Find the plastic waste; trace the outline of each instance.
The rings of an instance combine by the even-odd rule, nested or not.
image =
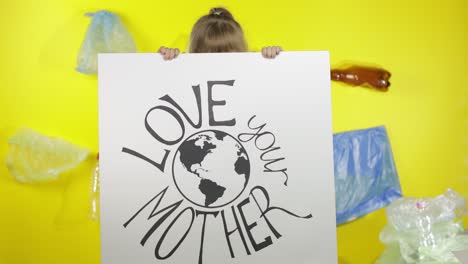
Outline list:
[[[336,199],[336,218],[337,224],[342,224],[363,216],[371,212],[386,206],[396,199],[402,197],[401,189],[389,139],[385,127],[378,127],[335,134],[333,139],[334,147],[334,167]]]
[[[77,64],[77,71],[86,74],[97,74],[97,55],[100,53],[132,53],[137,52],[135,41],[125,26],[117,15],[107,11],[99,11],[94,13],[88,13],[85,15],[92,18],[92,19],[78,55]]]
[[[374,88],[381,91],[388,91],[390,84],[389,79],[392,75],[386,70],[378,68],[354,65],[343,69],[331,69],[331,79],[335,81],[343,82],[352,86],[360,86]]]
[[[100,217],[100,188],[99,184],[100,178],[99,163],[98,159],[96,163],[96,164],[91,174],[90,189],[90,207],[89,214],[91,219],[97,221],[99,221]]]
[[[462,234],[464,230],[461,219],[461,217],[467,213],[465,199],[454,191],[450,189],[445,193],[434,198],[402,198],[395,201],[387,207],[386,211],[389,224],[382,231],[380,235],[380,240],[387,245],[387,248],[375,264],[392,264],[396,263],[407,264],[411,263],[422,264],[445,264],[460,263],[453,253],[455,251],[468,250],[468,236]]]
[[[30,183],[54,180],[58,178],[60,174],[76,167],[88,157],[89,150],[76,146],[64,140],[57,138],[53,138],[42,135],[30,129],[24,128],[18,131],[15,135],[8,140],[9,146],[9,151],[6,158],[6,165],[11,173],[19,182]]]

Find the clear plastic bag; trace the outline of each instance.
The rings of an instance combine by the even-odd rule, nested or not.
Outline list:
[[[90,204],[89,215],[91,219],[95,221],[99,221],[100,217],[100,178],[99,161],[97,160],[96,164],[91,174],[90,187]]]
[[[132,53],[137,52],[135,41],[125,26],[117,15],[107,11],[97,11],[99,12],[85,14],[93,19],[90,24],[78,55],[77,64],[77,71],[86,74],[97,74],[97,55],[100,53]]]
[[[410,263],[426,264],[433,263],[443,264],[460,263],[452,252],[457,251],[468,250],[468,236],[462,234],[464,230],[462,224],[459,220],[466,212],[465,199],[449,188],[445,194],[432,198],[402,198],[397,200],[387,207],[387,216],[389,223],[383,230],[380,235],[380,240],[388,247],[376,263],[380,264],[401,263],[405,264]]]
[[[397,172],[392,153],[390,143],[384,126],[335,134],[333,139],[334,145],[334,163],[336,202],[336,216],[337,224],[342,224],[363,216],[371,212],[386,206],[396,199],[402,196]]]
[[[9,146],[9,151],[6,158],[6,164],[11,174],[20,182],[29,183],[47,181],[57,179],[61,173],[75,168],[88,157],[89,150],[76,146],[64,140],[57,138],[53,138],[42,135],[30,129],[24,128],[18,131],[15,135],[8,140]]]

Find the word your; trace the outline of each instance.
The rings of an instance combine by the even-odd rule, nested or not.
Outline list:
[[[287,172],[287,168],[273,169],[269,166],[275,163],[281,161],[285,159],[284,157],[280,158],[267,158],[266,156],[270,153],[280,149],[280,147],[275,147],[276,139],[275,135],[271,132],[267,131],[263,131],[266,123],[256,127],[253,127],[251,123],[256,116],[255,115],[250,118],[248,122],[248,126],[251,130],[255,130],[255,133],[243,133],[239,134],[238,138],[242,143],[248,142],[253,140],[255,145],[258,150],[263,152],[260,156],[260,160],[267,162],[264,166],[264,172],[279,172],[283,174],[286,178],[284,183],[287,187],[288,176]],[[262,141],[262,137],[264,140]]]

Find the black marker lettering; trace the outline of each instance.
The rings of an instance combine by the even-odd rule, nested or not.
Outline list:
[[[131,217],[123,226],[126,228],[143,210],[155,200],[159,197],[157,202],[152,211],[148,217],[148,220],[166,211],[166,213],[159,218],[148,231],[143,238],[140,243],[143,247],[149,238],[160,225],[179,207],[183,200],[174,203],[156,212],[169,187],[167,187],[163,190],[153,198],[140,209],[138,210],[136,214]]]
[[[264,165],[264,172],[278,172],[282,173],[285,177],[284,185],[287,186],[288,180],[287,168],[277,169],[272,169],[271,165],[286,159],[284,157],[278,158],[266,158],[265,156],[269,153],[282,149],[279,147],[274,147],[275,143],[276,143],[276,139],[274,134],[268,131],[262,132],[266,125],[266,123],[256,127],[252,126],[252,121],[255,119],[256,115],[254,115],[248,121],[247,125],[250,129],[256,131],[253,133],[242,133],[238,135],[238,140],[244,143],[253,140],[255,145],[257,149],[264,152],[260,155],[260,159],[266,162]],[[261,146],[258,140],[263,136],[270,136],[271,142],[265,146]]]
[[[254,133],[243,133],[239,134],[238,138],[239,140],[240,141],[244,143],[256,138],[266,125],[267,124],[264,124],[258,127],[252,127],[251,124],[256,115],[253,115],[249,120],[247,124],[250,129],[253,130],[258,130]],[[248,138],[243,138],[243,137],[247,137]]]
[[[247,255],[251,255],[250,250],[249,250],[243,234],[242,231],[241,227],[233,206],[231,208],[235,220],[236,226],[236,228],[230,231],[228,231],[225,217],[224,213],[224,209],[221,213],[225,234],[229,248],[231,256],[231,258],[235,258],[230,239],[230,236],[237,231],[239,234],[245,249],[247,253]]]
[[[148,132],[157,140],[162,143],[166,145],[172,145],[176,144],[184,137],[185,131],[185,127],[183,122],[180,116],[172,109],[166,106],[158,106],[151,108],[147,113],[145,117],[145,126]],[[177,139],[173,140],[168,140],[164,139],[152,128],[148,122],[148,117],[150,113],[155,110],[159,110],[164,111],[173,116],[178,123],[180,127],[181,131],[181,135]]]
[[[165,153],[163,158],[161,162],[159,163],[158,163],[139,153],[133,150],[123,147],[122,150],[122,152],[129,154],[148,162],[149,163],[157,168],[162,172],[164,173],[165,167],[166,162],[170,152],[169,150],[165,149]]]
[[[166,95],[160,98],[160,100],[164,101],[170,104],[175,107],[178,111],[182,113],[186,120],[190,123],[192,127],[197,128],[197,129],[201,127],[202,123],[202,117],[201,100],[200,89],[200,85],[196,85],[198,86],[192,86],[193,91],[196,99],[198,111],[198,123],[196,124],[190,119],[185,111],[181,108],[179,104],[178,104],[168,95]]]
[[[155,255],[157,259],[163,260],[168,258],[172,256],[174,253],[180,246],[183,241],[184,241],[191,229],[195,218],[195,212],[193,208],[191,207],[187,207],[178,214],[173,220],[162,235],[158,242],[156,247],[155,250]],[[169,231],[182,214],[183,214],[187,211],[191,213],[191,221],[189,226],[184,234],[173,249],[165,256],[160,255],[160,248],[163,242]]]
[[[257,226],[257,225],[256,221],[249,225],[246,220],[242,207],[249,203],[250,201],[248,197],[247,198],[237,205],[237,207],[240,213],[243,222],[246,229],[246,231],[251,243],[253,246],[255,251],[259,251],[271,245],[272,245],[272,240],[270,236],[266,237],[262,243],[258,244],[256,242],[251,231],[253,228]]]
[[[208,101],[209,121],[209,125],[212,126],[233,126],[237,123],[236,122],[235,118],[230,120],[220,121],[216,121],[214,117],[213,107],[215,106],[219,106],[226,105],[226,101],[222,100],[221,101],[217,101],[213,100],[212,96],[213,94],[212,92],[214,85],[224,85],[233,86],[234,82],[234,80],[230,80],[228,81],[208,81]]]
[[[277,169],[271,169],[270,165],[285,159],[284,157],[278,158],[272,158],[270,159],[265,157],[265,155],[269,153],[280,149],[280,147],[275,147],[266,151],[260,155],[260,158],[261,160],[266,162],[264,165],[264,172],[280,172],[284,174],[285,178],[284,186],[285,184],[287,187],[288,180],[289,178],[287,172],[287,168]]]
[[[200,247],[199,258],[199,264],[202,264],[203,249],[204,243],[205,230],[206,222],[207,215],[212,215],[216,218],[218,216],[219,212],[212,212],[196,211],[196,216],[203,215],[203,221],[202,230]]]
[[[257,206],[261,213],[261,217],[265,218],[265,220],[271,231],[272,231],[276,238],[280,238],[281,234],[275,229],[267,217],[267,213],[268,213],[275,210],[281,211],[287,214],[297,218],[307,219],[312,218],[311,214],[304,216],[300,216],[293,213],[285,209],[278,207],[270,207],[270,199],[269,195],[267,191],[264,187],[260,186],[256,186],[251,190],[250,194],[254,200],[257,205]],[[259,203],[257,198],[259,197],[254,194],[255,190],[259,190],[263,196],[266,202],[266,208],[262,209]]]

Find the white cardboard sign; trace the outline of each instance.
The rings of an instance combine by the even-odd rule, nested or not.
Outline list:
[[[275,60],[264,59],[259,53],[185,54],[172,61],[164,61],[159,54],[103,54],[99,56],[99,117],[101,192],[101,230],[102,264],[152,263],[209,264],[232,263],[236,264],[283,263],[303,264],[308,263],[328,264],[337,262],[334,182],[333,169],[329,56],[327,52],[282,52]]]

